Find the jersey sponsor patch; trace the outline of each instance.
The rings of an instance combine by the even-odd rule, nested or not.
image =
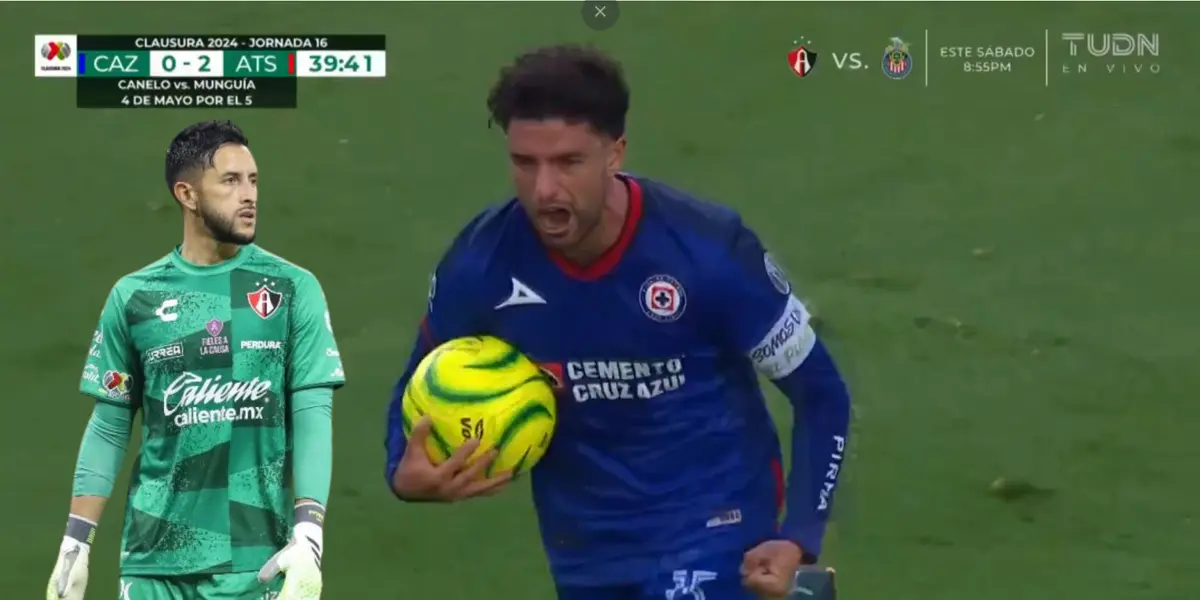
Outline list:
[[[766,273],[774,288],[782,294],[786,295],[791,293],[792,289],[790,282],[785,272],[782,268],[774,259],[770,253],[765,252],[763,260]]]
[[[227,354],[230,352],[229,336],[221,335],[224,329],[224,322],[217,318],[213,318],[206,323],[205,328],[209,336],[201,339],[200,351],[200,355]]]
[[[184,371],[162,391],[163,415],[178,427],[221,422],[251,420],[260,421],[264,419],[264,409],[270,401],[269,395],[272,387],[272,381],[255,377],[249,380],[225,380],[222,375],[203,377],[194,373]]]
[[[673,322],[682,316],[686,307],[686,293],[682,285],[675,279],[668,275],[654,275],[646,280],[641,287],[639,294],[642,300],[642,308],[647,317],[659,322]]]
[[[815,344],[816,338],[810,323],[810,316],[803,304],[794,295],[789,297],[782,314],[757,346],[749,352],[749,357],[758,371],[771,380],[783,378],[790,374],[804,362]]]
[[[89,363],[85,365],[82,375],[82,380],[92,384],[99,385],[100,383],[100,376],[98,368],[94,365]]]
[[[578,403],[599,400],[648,400],[680,390],[686,384],[685,361],[682,355],[650,361],[625,359],[603,360],[575,360],[562,363],[542,363],[541,368],[552,380],[556,389],[569,389],[570,396]]]
[[[271,350],[275,351],[282,350],[283,346],[282,341],[276,340],[243,340],[240,344],[240,349],[245,350]]]
[[[103,333],[98,329],[94,331],[91,347],[90,345],[88,354],[89,358],[94,358],[99,359],[101,355],[100,349],[103,342]]]
[[[171,342],[146,351],[143,355],[143,366],[149,366],[167,360],[179,358],[183,357],[184,353],[183,343],[178,342]]]

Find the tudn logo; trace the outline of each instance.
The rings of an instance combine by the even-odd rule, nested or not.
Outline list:
[[[51,42],[44,44],[41,48],[41,53],[42,57],[48,60],[65,60],[70,56],[72,51],[70,45],[64,42]]]

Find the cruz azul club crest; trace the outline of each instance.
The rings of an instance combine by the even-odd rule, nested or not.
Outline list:
[[[643,312],[652,320],[665,323],[677,320],[683,313],[686,307],[686,296],[683,286],[675,279],[667,275],[655,275],[646,280],[642,286],[640,292]]]
[[[271,282],[262,282],[258,290],[253,292],[247,293],[247,299],[250,306],[255,313],[263,319],[267,319],[278,310],[282,303],[283,295],[270,288]]]

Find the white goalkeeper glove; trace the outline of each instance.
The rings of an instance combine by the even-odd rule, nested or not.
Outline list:
[[[322,589],[321,560],[323,545],[323,532],[324,508],[319,504],[313,502],[296,505],[296,517],[291,539],[287,545],[273,556],[258,573],[259,582],[266,583],[282,573],[285,580],[277,600],[319,600]]]
[[[83,600],[88,578],[88,568],[90,548],[95,532],[96,524],[86,519],[71,514],[68,520],[67,530],[60,545],[60,549],[46,592],[46,600]]]

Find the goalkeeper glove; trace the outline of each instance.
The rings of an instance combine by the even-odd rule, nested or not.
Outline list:
[[[291,540],[264,565],[258,574],[259,581],[265,583],[282,574],[285,580],[277,600],[319,600],[322,588],[322,578],[320,569],[323,546],[323,533],[324,507],[315,502],[304,502],[296,506],[296,515]]]
[[[96,524],[81,517],[70,514],[65,534],[61,543],[56,563],[46,590],[46,600],[83,600],[88,577],[88,562],[90,547],[95,535]]]

